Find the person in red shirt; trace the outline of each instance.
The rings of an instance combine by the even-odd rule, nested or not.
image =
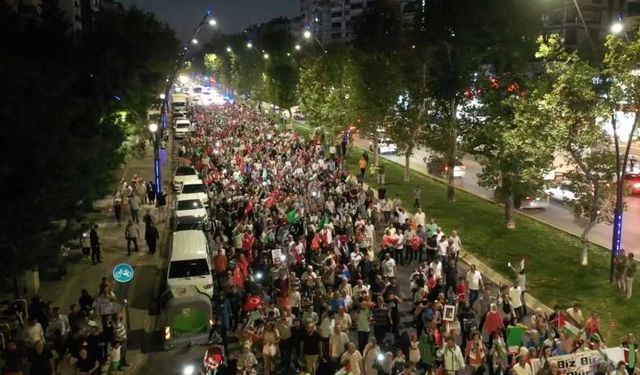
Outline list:
[[[460,277],[456,288],[456,294],[458,302],[461,303],[465,301],[466,299],[466,295],[467,289],[464,281],[465,281],[463,277]]]
[[[252,263],[253,255],[253,248],[255,241],[255,237],[252,232],[251,230],[247,230],[245,233],[242,244],[243,251],[249,265],[250,264]]]

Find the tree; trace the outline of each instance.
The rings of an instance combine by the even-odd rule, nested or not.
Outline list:
[[[300,102],[301,110],[305,113],[308,123],[313,127],[321,128],[331,142],[340,133],[346,129],[349,124],[354,122],[356,114],[352,108],[353,104],[352,99],[354,97],[355,63],[354,50],[344,46],[333,46],[327,53],[315,54],[306,57],[301,64],[300,83]]]
[[[526,81],[524,76],[513,76],[504,74],[500,78],[492,76],[479,78],[473,96],[479,102],[472,106],[464,116],[464,121],[468,122],[472,128],[468,138],[472,152],[476,155],[483,168],[482,172],[479,176],[479,184],[484,187],[495,190],[497,199],[504,201],[505,209],[505,224],[507,229],[515,229],[513,212],[523,197],[534,195],[541,190],[543,183],[543,172],[551,165],[555,143],[546,123],[536,118],[534,104],[527,97],[524,81],[530,85],[529,91],[536,89],[532,81]]]
[[[297,104],[298,71],[292,59],[285,56],[272,59],[268,62],[266,70],[267,83],[266,92],[270,102],[276,104],[279,108],[288,110],[290,120],[292,116],[291,108]]]
[[[56,2],[48,0],[42,3],[42,13],[37,17],[24,17],[6,7],[0,7],[0,48],[9,52],[0,62],[0,91],[11,94],[3,100],[3,121],[17,126],[5,126],[0,129],[0,146],[6,151],[0,163],[0,177],[13,183],[11,197],[2,206],[0,224],[4,227],[0,239],[0,264],[3,276],[15,279],[20,271],[33,268],[57,255],[60,245],[72,235],[69,225],[57,225],[81,219],[97,197],[102,197],[112,186],[113,172],[127,156],[121,152],[125,134],[124,125],[116,120],[122,105],[113,96],[125,97],[128,108],[144,113],[151,102],[156,99],[177,50],[177,42],[171,31],[151,15],[132,8],[124,12],[104,11],[98,13],[94,30],[86,35],[85,43],[77,43]]]
[[[539,29],[537,2],[523,2],[515,0],[492,0],[479,2],[474,0],[437,0],[427,2],[420,17],[423,21],[425,46],[430,50],[429,55],[433,57],[428,60],[428,87],[437,107],[435,119],[431,124],[430,132],[425,139],[425,146],[440,149],[448,165],[452,168],[458,155],[459,140],[466,138],[466,130],[458,120],[459,109],[465,100],[465,94],[473,84],[474,75],[482,73],[489,66],[496,75],[506,71],[512,73],[522,70],[534,51],[534,37]],[[453,174],[449,175],[447,196],[450,201],[454,200]]]
[[[621,247],[622,220],[624,205],[623,198],[624,176],[627,172],[627,167],[629,160],[630,146],[636,134],[640,120],[640,72],[638,68],[640,64],[640,28],[635,31],[635,35],[626,35],[625,40],[619,39],[615,35],[611,35],[607,38],[604,62],[604,76],[609,78],[610,88],[608,94],[615,150],[616,158],[615,178],[616,184],[616,196],[610,270],[610,281],[613,281],[614,256],[620,255]],[[628,112],[634,115],[633,123],[627,133],[618,127],[616,111]],[[622,151],[621,141],[626,141],[626,148]]]
[[[532,118],[549,123],[549,129],[557,143],[557,149],[576,167],[567,176],[579,198],[572,206],[576,215],[584,218],[587,222],[581,235],[582,247],[582,265],[587,265],[589,244],[588,235],[595,224],[604,221],[612,224],[615,195],[615,190],[611,185],[615,172],[615,155],[612,150],[611,137],[605,132],[599,119],[606,118],[610,110],[604,97],[593,83],[593,79],[602,75],[599,70],[580,58],[577,52],[568,53],[561,47],[562,41],[556,34],[546,40],[539,38],[540,47],[537,56],[545,60],[545,72],[539,81],[544,83],[540,89],[533,92],[529,100],[534,103]]]
[[[207,70],[215,76],[218,82],[219,82],[226,87],[231,87],[232,83],[232,62],[231,57],[229,53],[223,54],[208,53],[204,55],[204,63]]]

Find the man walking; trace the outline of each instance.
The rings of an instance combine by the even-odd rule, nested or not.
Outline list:
[[[134,249],[137,253],[139,251],[137,241],[139,237],[139,231],[136,225],[134,225],[133,221],[134,220],[130,219],[125,229],[125,237],[127,241],[127,246],[128,256],[132,255],[131,254],[131,244],[134,244]]]
[[[628,260],[625,266],[625,277],[626,299],[628,300],[631,298],[634,278],[634,275],[637,270],[637,265],[634,260],[634,254],[629,252],[628,256]]]
[[[131,196],[129,200],[130,209],[131,211],[131,217],[132,221],[136,223],[136,224],[139,223],[139,211],[142,203],[139,196],[134,192]]]
[[[95,224],[90,231],[89,238],[90,236],[91,257],[92,261],[92,265],[94,265],[101,262],[101,253],[99,237],[97,231],[98,226],[99,225]]]
[[[417,184],[416,186],[413,190],[412,194],[414,201],[414,209],[421,207],[421,190],[419,186]]]
[[[484,289],[483,280],[480,271],[477,270],[475,265],[471,265],[470,271],[467,272],[466,277],[467,288],[469,291],[469,304],[472,309],[475,301],[477,300],[480,294],[480,290]]]
[[[156,245],[159,238],[159,233],[153,222],[149,222],[146,226],[145,235],[145,239],[151,255],[154,255],[156,251]]]

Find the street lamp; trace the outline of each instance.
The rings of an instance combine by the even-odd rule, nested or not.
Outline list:
[[[198,44],[198,40],[195,38],[194,37],[191,41],[193,45],[194,43],[194,45]]]
[[[215,26],[217,25],[217,21],[215,19],[211,18],[210,20],[209,18],[208,24],[211,26]]]
[[[157,133],[158,129],[158,124],[154,123],[149,123],[148,128],[152,135],[152,139],[154,148],[154,181],[156,185],[156,191],[158,192],[162,190],[157,187],[161,187],[161,170],[160,166],[159,143],[159,137]]]
[[[269,59],[269,55],[268,53],[264,53],[263,56],[264,59],[267,60]]]
[[[249,49],[253,48],[253,44],[251,42],[247,42],[246,45],[247,48]]]
[[[226,49],[227,52],[230,53],[232,52],[232,48],[229,46],[227,46]]]
[[[162,92],[159,96],[160,99],[163,100],[165,99],[166,95],[163,93]]]
[[[301,50],[301,46],[298,44],[297,43],[294,47],[296,51],[300,51]]]
[[[303,34],[303,37],[306,39],[310,39],[312,35],[312,34],[309,30],[305,30]]]
[[[617,22],[613,23],[610,29],[613,34],[620,34],[624,29],[624,25],[620,22]]]

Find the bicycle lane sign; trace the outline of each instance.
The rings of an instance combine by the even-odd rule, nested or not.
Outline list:
[[[133,279],[134,275],[134,270],[132,266],[126,263],[122,263],[115,266],[112,273],[115,280],[120,283],[128,283]]]

